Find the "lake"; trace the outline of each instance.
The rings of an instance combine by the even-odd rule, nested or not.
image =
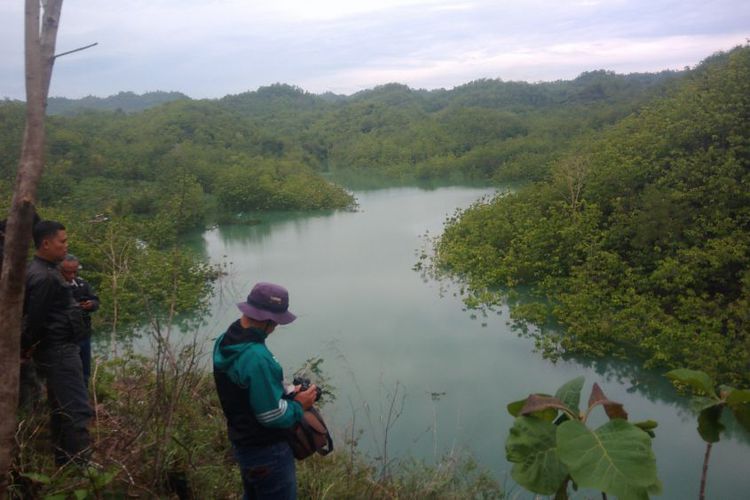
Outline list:
[[[259,214],[260,224],[224,226],[207,231],[193,243],[212,263],[226,263],[229,274],[219,285],[207,327],[206,345],[239,316],[234,303],[243,300],[254,282],[269,281],[284,285],[290,292],[290,308],[299,320],[272,333],[267,342],[289,376],[309,358],[319,357],[338,398],[323,411],[338,434],[361,428],[360,447],[372,457],[382,456],[386,442],[388,457],[409,455],[430,461],[448,452],[469,452],[502,483],[510,483],[510,466],[504,459],[504,442],[512,421],[504,406],[533,392],[553,393],[563,383],[582,374],[586,379],[582,400],[586,402],[592,383],[598,382],[607,396],[624,404],[633,421],[653,419],[660,423],[653,444],[665,493],[659,498],[680,499],[697,497],[705,445],[697,434],[695,417],[662,374],[640,370],[635,364],[609,360],[590,362],[568,360],[551,363],[533,351],[533,341],[517,334],[509,325],[507,311],[473,318],[464,308],[454,286],[424,280],[414,269],[425,233],[439,234],[445,218],[493,189],[467,187],[448,187],[431,189],[397,188],[354,192],[360,204],[359,211],[316,214]],[[746,498],[750,489],[750,438],[729,422],[729,434],[712,448],[707,498],[725,499]]]

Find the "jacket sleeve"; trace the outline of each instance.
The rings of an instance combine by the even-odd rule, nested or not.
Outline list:
[[[250,361],[249,394],[250,404],[257,420],[263,427],[278,428],[289,428],[302,419],[303,411],[301,406],[298,402],[282,398],[284,392],[282,381],[274,372],[274,368],[269,360],[262,357],[253,357]]]
[[[87,312],[94,312],[98,310],[100,305],[99,297],[95,293],[93,288],[87,281],[83,281],[84,289],[85,294],[88,298],[93,304],[93,307]]]
[[[48,273],[35,273],[28,279],[24,307],[25,321],[22,338],[22,347],[27,350],[35,342],[41,340],[42,333],[42,328],[50,307],[51,300],[56,283]]]

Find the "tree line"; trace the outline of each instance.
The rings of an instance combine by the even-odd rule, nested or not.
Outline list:
[[[511,302],[516,319],[540,326],[534,331],[540,347],[552,355],[573,352],[592,357],[617,356],[639,359],[653,367],[686,367],[703,370],[727,383],[748,383],[750,360],[750,147],[750,45],[712,56],[684,77],[664,96],[651,101],[587,141],[581,141],[549,165],[543,179],[520,190],[480,202],[449,220],[443,238],[436,243],[435,269],[459,275],[470,283],[469,305]],[[528,300],[516,301],[521,286]]]

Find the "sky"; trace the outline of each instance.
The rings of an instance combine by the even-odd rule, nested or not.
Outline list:
[[[216,98],[276,83],[294,84],[309,92],[350,94],[392,81],[423,89],[450,88],[482,78],[536,82],[571,79],[585,71],[604,69],[620,73],[649,72],[693,66],[715,52],[746,43],[750,35],[750,0],[301,0],[64,0],[56,51],[60,53],[96,42],[96,47],[57,59],[49,95],[74,98],[92,95],[103,97],[121,92],[180,91],[194,98]],[[0,0],[0,98],[24,99],[23,54],[23,0]]]

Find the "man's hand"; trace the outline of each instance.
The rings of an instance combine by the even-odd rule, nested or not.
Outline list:
[[[302,406],[304,410],[306,410],[312,407],[316,399],[317,393],[317,389],[315,385],[311,384],[309,388],[305,391],[297,393],[297,394],[294,398],[295,401],[299,402]]]

